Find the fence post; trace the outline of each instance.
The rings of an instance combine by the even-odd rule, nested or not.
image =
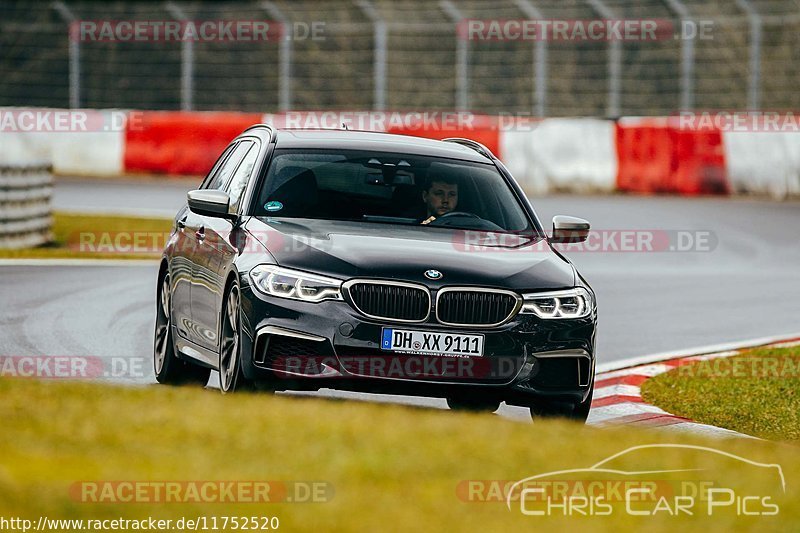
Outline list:
[[[292,93],[291,89],[292,73],[293,31],[291,23],[281,10],[271,1],[265,1],[260,5],[269,15],[269,16],[283,25],[283,33],[279,48],[279,110],[284,112],[292,110]]]
[[[683,32],[684,24],[694,22],[685,4],[680,0],[665,0],[669,8],[677,14],[680,19],[681,28],[679,33],[681,40],[681,74],[680,83],[681,87],[680,108],[683,110],[689,110],[694,108],[694,49],[696,36],[687,39]]]
[[[546,113],[547,101],[548,59],[548,43],[546,38],[540,38],[535,42],[534,51],[535,56],[534,61],[534,82],[535,86],[533,95],[535,116],[544,117]],[[531,0],[515,0],[516,4],[527,18],[537,20],[543,20],[545,17],[537,7],[532,4]]]
[[[387,48],[388,34],[388,28],[385,22],[380,16],[377,11],[369,0],[356,0],[355,3],[364,13],[367,18],[372,22],[374,29],[374,64],[373,68],[374,80],[374,92],[373,105],[375,110],[384,110],[386,106]]]
[[[464,18],[461,12],[451,0],[440,0],[439,4],[442,9],[456,25],[456,107],[458,111],[465,111],[469,109],[469,86],[468,66],[469,60],[469,43],[467,37],[459,35],[459,24]]]
[[[183,39],[181,45],[181,110],[188,111],[193,110],[194,75],[193,77],[194,65],[194,42],[190,39]],[[181,8],[172,2],[167,2],[166,8],[174,18],[184,23],[189,22],[188,18]]]
[[[53,7],[68,25],[69,53],[69,107],[74,109],[80,107],[80,44],[79,33],[73,33],[73,24],[77,22],[77,18],[64,2],[58,1],[53,3]]]
[[[618,117],[620,113],[620,81],[622,52],[620,40],[611,39],[609,43],[608,54],[608,87],[607,116],[610,118]],[[616,19],[614,12],[604,4],[602,0],[587,0],[590,6],[602,17],[606,19]]]
[[[748,90],[748,109],[752,111],[760,109],[760,61],[762,34],[762,21],[761,17],[749,0],[736,0],[737,5],[746,13],[750,24],[750,53],[749,64],[750,76]]]

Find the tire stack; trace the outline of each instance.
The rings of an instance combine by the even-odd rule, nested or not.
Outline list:
[[[33,165],[29,166],[0,166],[0,248],[11,249],[38,246],[52,241],[52,223],[51,200],[53,185],[53,177],[50,165]]]

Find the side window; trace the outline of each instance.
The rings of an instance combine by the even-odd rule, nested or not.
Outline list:
[[[244,191],[253,171],[259,152],[259,147],[254,143],[250,143],[251,147],[242,160],[234,174],[227,189],[230,196],[230,213],[238,213]]]
[[[236,143],[228,146],[215,163],[210,172],[207,174],[199,188],[202,189],[207,189],[209,185],[216,175],[218,174],[220,169],[230,154],[236,146]]]
[[[254,143],[251,141],[242,141],[236,146],[226,160],[211,179],[205,188],[220,190],[226,186],[231,176],[237,167],[244,155]]]

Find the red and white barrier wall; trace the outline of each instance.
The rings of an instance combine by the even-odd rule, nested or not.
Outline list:
[[[784,132],[726,132],[723,136],[724,155],[726,163],[726,173],[732,192],[737,193],[753,192],[767,194],[777,198],[800,195],[800,133]]]
[[[19,123],[20,113],[75,113],[81,111],[0,108],[0,166],[51,163],[56,174],[108,176],[130,174],[204,175],[229,140],[253,123],[266,122],[279,127],[316,127],[335,128],[346,122],[351,128],[391,132],[432,138],[467,137],[483,143],[499,156],[522,185],[533,194],[556,192],[625,192],[651,194],[664,193],[687,195],[757,193],[779,198],[800,194],[800,132],[730,132],[711,127],[693,129],[681,126],[672,118],[623,118],[615,122],[590,118],[553,118],[510,121],[503,117],[462,114],[429,114],[332,111],[264,115],[228,112],[94,111],[89,130],[43,131],[42,124]]]
[[[544,194],[550,192],[611,192],[615,190],[619,164],[615,147],[614,122],[590,118],[582,119],[559,119],[546,119],[539,122],[532,128],[519,127],[501,131],[498,155],[513,175],[533,194]]]
[[[256,114],[221,112],[196,113],[188,112],[146,112],[136,116],[139,122],[131,122],[125,133],[124,158],[124,172],[129,173],[149,173],[179,175],[202,175],[208,172],[222,151],[232,139],[249,126],[261,122],[262,115]]]
[[[115,110],[86,110],[83,115],[75,116],[70,110],[37,108],[0,108],[0,166],[23,167],[42,165],[51,165],[58,174],[111,176],[121,174],[124,170],[123,162],[126,133],[122,125],[114,126],[115,116],[124,118],[128,112]]]

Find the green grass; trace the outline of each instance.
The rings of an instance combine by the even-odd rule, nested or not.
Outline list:
[[[282,531],[524,531],[549,529],[674,531],[677,527],[699,530],[787,529],[800,523],[800,455],[795,448],[768,442],[744,440],[711,441],[691,436],[644,432],[627,428],[597,429],[563,421],[520,423],[493,416],[368,403],[265,395],[220,395],[218,391],[157,386],[121,387],[84,382],[40,381],[1,378],[2,426],[0,433],[0,517],[103,518],[173,518],[200,516],[279,516]],[[668,448],[632,466],[640,468],[703,468],[703,479],[735,479],[757,494],[770,494],[781,509],[776,517],[738,517],[732,510],[713,515],[634,517],[617,510],[612,516],[539,517],[522,515],[516,505],[510,512],[503,503],[469,502],[457,497],[457,486],[466,480],[514,480],[554,470],[587,467],[632,445],[677,442],[708,445],[757,461],[782,465],[787,481],[787,495],[779,490],[775,478],[722,458]],[[325,503],[222,504],[218,503],[82,503],[69,496],[69,488],[78,481],[281,480],[321,481],[332,484],[335,496]]]
[[[800,347],[753,349],[732,357],[700,362],[678,368],[646,381],[642,389],[644,399],[674,414],[705,423],[768,439],[795,442],[800,441]]]
[[[53,216],[53,243],[38,247],[10,250],[0,249],[0,258],[54,258],[131,259],[158,259],[169,234],[172,221],[168,219],[63,213],[57,212]]]

